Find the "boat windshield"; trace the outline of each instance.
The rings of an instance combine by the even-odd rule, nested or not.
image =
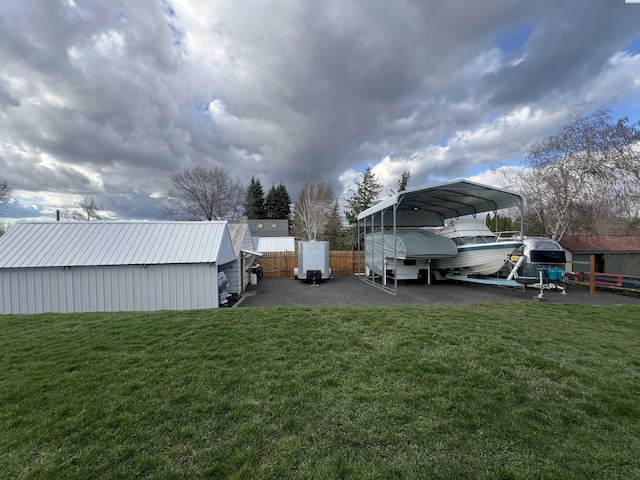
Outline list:
[[[459,237],[453,239],[457,245],[481,244],[490,243],[496,243],[496,237],[492,235],[491,236],[479,235],[475,236],[471,236]]]

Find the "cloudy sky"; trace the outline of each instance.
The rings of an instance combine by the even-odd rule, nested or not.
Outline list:
[[[618,0],[449,0],[119,0],[27,0],[0,2],[0,181],[7,181],[15,197],[1,215],[9,222],[18,218],[54,218],[56,209],[70,208],[81,197],[94,197],[114,219],[158,219],[171,173],[198,166],[221,166],[245,183],[255,174],[265,188],[283,181],[294,200],[301,182],[315,176],[333,183],[339,196],[369,164],[387,189],[395,187],[403,170],[411,171],[410,188],[462,178],[490,181],[489,169],[497,163],[518,163],[527,143],[554,132],[574,113],[589,113],[614,98],[613,114],[640,121],[640,5]]]

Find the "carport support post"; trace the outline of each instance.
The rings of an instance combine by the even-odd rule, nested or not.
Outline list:
[[[357,225],[357,231],[356,236],[358,251],[362,251],[363,248],[366,248],[364,244],[365,243],[366,229],[366,218],[363,218],[362,223],[363,228],[362,233],[363,244],[361,246],[360,236],[361,238],[360,225],[360,221],[356,219]],[[364,255],[364,267],[363,272],[366,278],[366,249]]]
[[[384,218],[385,210],[381,210],[380,215],[380,228],[382,236],[383,241],[382,242],[383,247],[384,245],[384,237],[385,233],[384,228]],[[383,284],[386,288],[387,284],[387,262],[386,258],[383,253],[384,271],[383,282]],[[383,252],[384,252],[384,246],[383,248]],[[394,265],[394,269],[395,271],[395,267]]]
[[[382,283],[383,287],[388,288],[387,273],[388,261],[384,250],[385,240],[385,215],[387,208],[380,210],[380,227],[382,251],[382,260],[383,270]],[[397,291],[397,243],[395,224],[395,207],[394,210],[393,240],[394,250],[393,268],[394,274],[394,295]],[[375,224],[375,212],[372,216],[372,223]]]
[[[393,226],[394,248],[394,260],[395,264],[394,285],[394,294],[397,295],[398,278],[397,271],[397,206],[397,202],[393,207]]]

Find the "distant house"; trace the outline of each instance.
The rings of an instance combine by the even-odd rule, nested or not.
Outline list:
[[[259,219],[249,219],[243,217],[238,221],[231,221],[230,225],[239,223],[242,224],[247,223],[256,251],[262,253],[292,251],[296,251],[296,245],[295,238],[289,235],[289,220]]]
[[[237,259],[226,222],[17,222],[0,240],[0,314],[56,312],[178,310],[212,308],[219,306],[219,267]]]
[[[243,293],[250,280],[250,268],[260,253],[255,247],[251,235],[248,224],[233,224],[229,223],[228,228],[236,256],[235,260],[220,267],[227,277],[228,283],[227,291],[231,294],[238,295]]]
[[[285,237],[289,236],[289,220],[259,219],[252,219],[244,220],[241,221],[247,223],[253,237]]]
[[[589,271],[590,256],[595,255],[596,272],[636,276],[640,276],[640,236],[591,236],[565,235],[560,242],[567,254],[567,269],[577,272]]]

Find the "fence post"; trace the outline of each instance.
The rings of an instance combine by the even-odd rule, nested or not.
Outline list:
[[[590,294],[594,294],[595,292],[595,255],[590,255]]]

